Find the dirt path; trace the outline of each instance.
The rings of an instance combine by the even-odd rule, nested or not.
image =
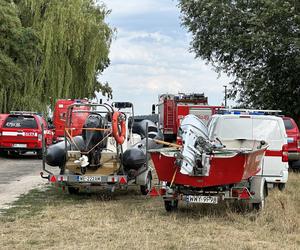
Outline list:
[[[41,171],[42,165],[42,161],[37,159],[34,155],[25,155],[17,158],[8,156],[9,157],[1,157],[0,160],[0,209],[7,208],[10,206],[9,204],[17,199],[22,194],[26,193],[34,188],[43,186],[48,181],[41,178],[39,174]]]

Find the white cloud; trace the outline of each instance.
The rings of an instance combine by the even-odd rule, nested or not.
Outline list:
[[[163,93],[194,92],[203,92],[208,96],[210,105],[220,105],[223,100],[224,92],[223,85],[229,81],[227,77],[223,76],[219,78],[217,73],[213,71],[211,66],[206,65],[201,59],[194,60],[194,55],[188,52],[190,36],[181,29],[178,18],[174,13],[173,27],[174,32],[165,31],[160,27],[151,27],[151,30],[139,27],[135,29],[132,23],[129,29],[126,23],[119,22],[117,37],[113,42],[110,55],[111,61],[111,66],[104,73],[100,80],[108,81],[112,88],[115,101],[130,101],[134,103],[138,114],[144,114],[151,111],[151,104],[156,103],[158,95]],[[133,15],[138,14],[145,13],[145,19],[152,19],[152,13],[158,10],[173,11],[176,6],[176,2],[169,0],[130,0],[126,1],[116,0],[106,0],[107,6],[118,12],[112,12],[111,21],[122,16],[121,20],[129,20]],[[163,26],[163,15],[162,17],[161,26]]]

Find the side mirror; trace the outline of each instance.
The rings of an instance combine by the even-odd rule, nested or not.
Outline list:
[[[156,106],[154,103],[152,106],[152,114],[155,114]]]

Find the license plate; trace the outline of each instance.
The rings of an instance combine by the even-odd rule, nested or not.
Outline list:
[[[199,196],[190,195],[186,196],[186,202],[191,203],[200,203],[217,204],[218,202],[218,197],[216,196]]]
[[[79,182],[101,182],[101,176],[78,176],[77,179]]]
[[[13,147],[18,148],[26,148],[27,146],[27,144],[13,144]]]

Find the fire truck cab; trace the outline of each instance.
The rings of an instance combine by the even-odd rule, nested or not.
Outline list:
[[[203,93],[197,94],[198,93],[186,94],[181,93],[176,95],[170,94],[163,94],[159,96],[158,113],[158,126],[164,136],[165,141],[173,142],[177,140],[177,133],[180,126],[181,121],[186,115],[191,114],[195,115],[207,124],[211,116],[216,113],[218,109],[225,107],[221,106],[208,106],[208,99]]]

